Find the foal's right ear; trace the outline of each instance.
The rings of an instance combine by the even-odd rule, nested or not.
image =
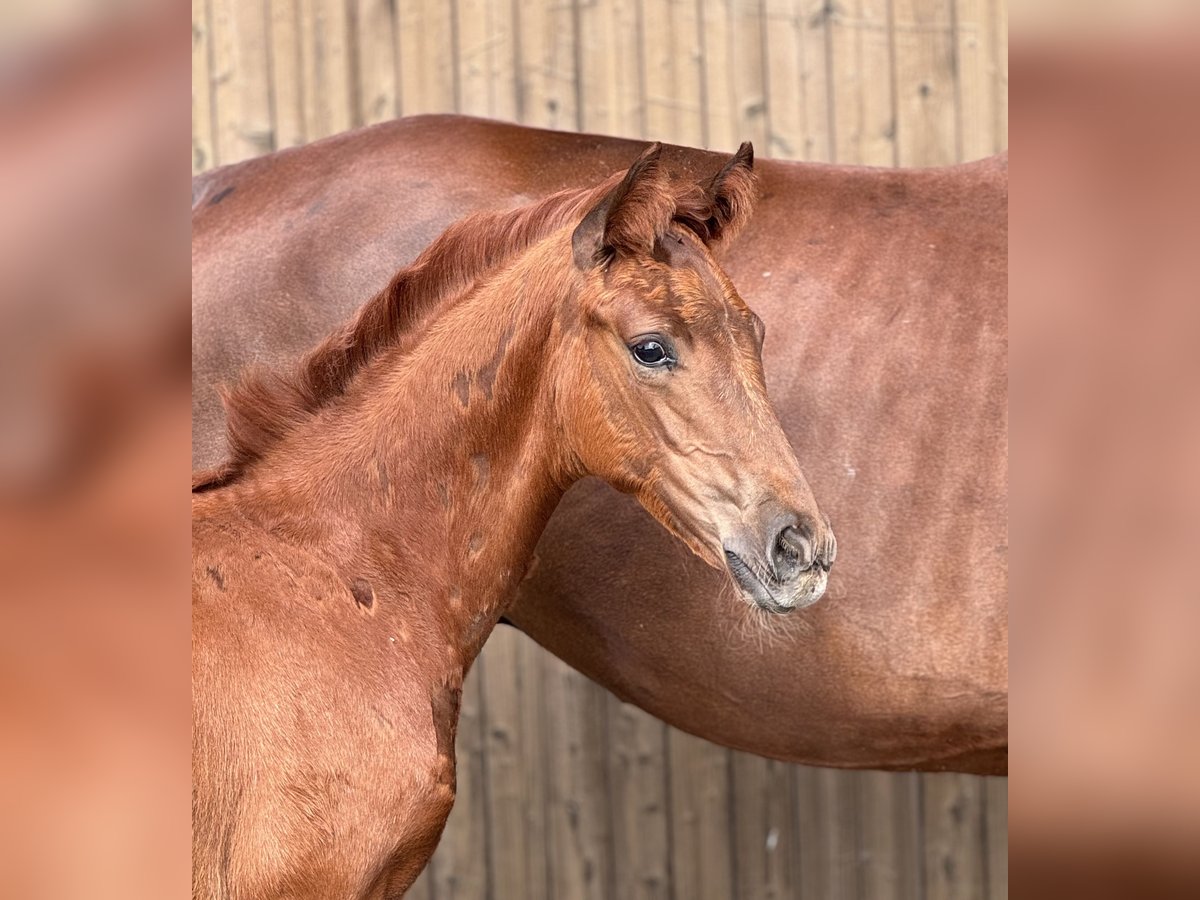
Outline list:
[[[585,272],[619,254],[651,253],[657,239],[663,235],[669,226],[675,205],[666,176],[659,164],[662,144],[655,142],[631,166],[621,181],[589,211],[571,236],[575,265]]]

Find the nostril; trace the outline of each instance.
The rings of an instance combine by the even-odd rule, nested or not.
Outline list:
[[[805,571],[812,567],[813,561],[812,543],[796,528],[792,526],[787,526],[778,533],[775,546],[775,554],[776,568],[780,575],[785,577],[793,571]]]

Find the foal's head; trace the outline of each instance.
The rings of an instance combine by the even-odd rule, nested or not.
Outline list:
[[[761,358],[764,327],[711,256],[710,247],[733,236],[749,216],[754,197],[752,148],[746,143],[708,183],[681,189],[670,184],[660,168],[658,145],[645,152],[613,190],[591,209],[573,233],[572,248],[581,286],[563,313],[564,353],[556,401],[569,446],[582,468],[637,496],[646,509],[709,564],[726,569],[743,596],[764,609],[781,612],[811,604],[823,595],[836,546],[830,524],[820,512],[767,396]]]

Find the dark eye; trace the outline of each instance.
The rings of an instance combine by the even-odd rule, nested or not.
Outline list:
[[[648,367],[658,367],[670,362],[671,357],[663,343],[659,339],[647,338],[638,341],[631,347],[631,351],[638,362],[642,365]]]

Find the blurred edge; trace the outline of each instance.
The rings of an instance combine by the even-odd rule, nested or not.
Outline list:
[[[188,615],[183,589],[189,554],[185,514],[189,450],[189,303],[187,185],[190,146],[188,21],[181,3],[6,4],[0,15],[0,480],[0,809],[0,883],[9,897],[162,897],[176,895],[190,879]]]
[[[182,178],[189,160],[186,35],[182,5],[54,6],[46,27],[10,27],[31,5],[4,10],[0,85],[0,539],[5,586],[0,591],[0,804],[10,813],[0,825],[0,881],[12,896],[165,897],[189,877],[187,615],[182,588],[188,553],[183,487],[188,449],[186,200]],[[1123,5],[1073,5],[1041,32],[1015,30],[1012,128],[1017,134],[1012,198],[1013,544],[1012,884],[1021,897],[1196,895],[1200,838],[1200,705],[1198,501],[1200,335],[1199,39],[1177,4]]]
[[[1085,17],[1077,29],[1014,35],[1011,85],[1013,144],[1010,249],[1012,504],[1011,657],[1010,880],[1015,897],[1196,896],[1200,885],[1200,666],[1199,475],[1200,445],[1200,169],[1200,39],[1190,19],[1162,20],[1160,7],[1150,3],[1113,27],[1094,31]]]

